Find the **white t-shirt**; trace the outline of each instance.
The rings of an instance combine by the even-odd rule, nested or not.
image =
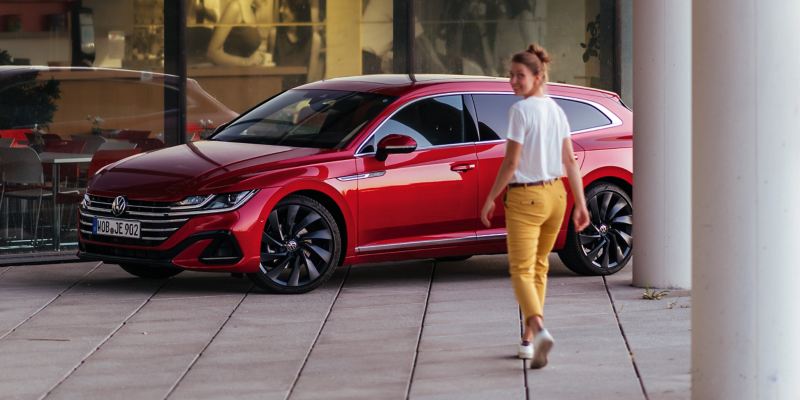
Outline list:
[[[570,129],[568,121],[561,107],[548,96],[543,97],[531,96],[514,104],[509,111],[509,123],[507,139],[522,144],[522,152],[520,161],[511,182],[520,183],[528,183],[559,178],[564,175],[562,160],[563,139],[570,137]]]

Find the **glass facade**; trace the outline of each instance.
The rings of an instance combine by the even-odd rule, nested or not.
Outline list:
[[[414,0],[416,27],[414,46],[416,59],[415,68],[417,72],[440,73],[452,73],[470,75],[507,76],[508,61],[514,53],[524,50],[531,43],[538,43],[547,49],[552,59],[550,81],[615,90],[615,0],[471,0],[456,2],[441,0]]]
[[[510,55],[537,41],[547,48],[553,59],[550,80],[618,91],[615,0],[469,0],[457,2],[441,0],[184,0],[0,0],[0,222],[0,263],[24,253],[58,252],[69,256],[76,249],[76,208],[89,181],[98,168],[127,156],[168,146],[202,139],[218,125],[281,91],[315,80],[360,74],[407,73],[413,59],[413,72],[505,76]]]

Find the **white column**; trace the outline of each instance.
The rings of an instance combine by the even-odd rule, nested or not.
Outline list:
[[[800,245],[800,108],[800,0],[703,0],[693,2],[693,43],[693,213],[692,398],[737,400],[800,399],[800,261],[797,256]]]
[[[688,289],[691,285],[691,96],[691,0],[649,0],[633,2],[633,48],[634,97],[636,104],[634,110],[634,232],[633,285],[641,287],[676,288]]]

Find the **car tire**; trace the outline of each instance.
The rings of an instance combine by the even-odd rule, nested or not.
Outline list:
[[[629,195],[617,185],[609,183],[600,183],[589,188],[586,193],[587,205],[590,215],[590,225],[583,231],[576,234],[570,217],[569,225],[564,248],[558,252],[560,258],[570,270],[580,275],[608,275],[613,274],[624,268],[630,260],[632,253],[632,218],[633,214],[632,201]]]
[[[137,264],[120,264],[120,267],[128,273],[141,278],[150,279],[164,279],[169,278],[183,272],[183,269],[172,267],[159,267]]]
[[[259,288],[272,293],[285,294],[298,294],[308,292],[323,284],[332,276],[340,258],[342,244],[341,235],[335,219],[329,210],[316,200],[302,195],[290,195],[280,201],[270,213],[263,232],[260,251],[261,261],[258,272],[247,275]]]

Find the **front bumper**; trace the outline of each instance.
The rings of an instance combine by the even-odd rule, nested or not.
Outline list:
[[[188,269],[200,269],[231,268],[242,261],[243,255],[235,236],[228,231],[212,231],[191,235],[173,248],[165,250],[159,250],[114,246],[83,240],[79,242],[79,248],[78,257],[83,260],[92,261],[100,261],[119,264],[144,264],[156,267],[178,267]],[[201,268],[197,265],[192,265],[196,260],[208,267]]]
[[[260,264],[261,237],[266,220],[264,209],[272,193],[268,190],[262,190],[235,211],[192,216],[167,238],[156,245],[143,245],[135,240],[127,241],[123,238],[110,241],[106,238],[79,231],[79,258],[86,260],[182,268],[190,270],[246,273],[256,272]]]

